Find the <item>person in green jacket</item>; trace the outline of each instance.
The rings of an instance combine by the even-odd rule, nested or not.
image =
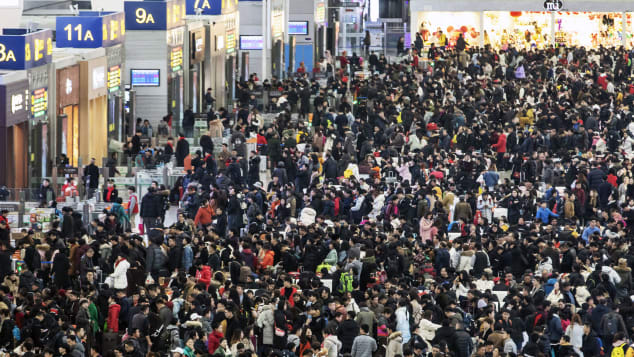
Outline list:
[[[229,348],[228,343],[226,338],[223,338],[219,346],[214,353],[213,356],[226,357],[231,357],[232,355],[231,349]]]
[[[338,255],[337,250],[335,246],[336,243],[332,242],[328,245],[330,250],[326,257],[324,261],[324,263],[329,265],[332,266],[336,265],[336,264],[338,260]]]

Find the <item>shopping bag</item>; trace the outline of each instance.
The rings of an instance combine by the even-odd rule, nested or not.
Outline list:
[[[144,224],[142,223],[141,222],[138,226],[140,236],[141,235],[145,234],[144,233]]]

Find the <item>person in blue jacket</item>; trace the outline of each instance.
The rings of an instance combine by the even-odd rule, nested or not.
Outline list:
[[[555,213],[554,213],[547,207],[547,203],[544,201],[542,201],[537,211],[536,218],[537,219],[541,220],[544,224],[548,224],[550,222],[550,218],[553,217],[557,218],[559,215]]]

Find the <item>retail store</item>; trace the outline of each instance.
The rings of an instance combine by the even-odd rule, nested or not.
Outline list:
[[[81,119],[79,129],[80,136],[79,145],[80,158],[82,163],[88,163],[91,158],[95,158],[100,161],[108,155],[108,143],[106,134],[108,129],[107,111],[108,97],[106,80],[107,70],[107,60],[104,49],[100,49],[95,52],[96,58],[80,61],[80,97],[79,116]]]
[[[54,90],[54,85],[50,85],[53,77],[51,64],[53,47],[52,41],[53,35],[52,30],[39,30],[30,32],[26,29],[12,29],[4,28],[0,37],[0,45],[3,50],[0,54],[0,69],[13,70],[25,70],[28,81],[28,88],[27,101],[29,118],[27,122],[26,131],[21,131],[13,136],[13,140],[26,140],[27,156],[25,161],[28,165],[26,179],[17,182],[21,188],[31,186],[35,187],[39,186],[42,177],[49,176],[52,164],[49,147],[50,138],[49,131],[49,91]],[[16,145],[23,145],[21,142]]]
[[[187,77],[187,86],[188,90],[186,96],[188,105],[193,111],[198,113],[203,112],[206,108],[204,101],[206,90],[204,86],[205,68],[206,30],[202,22],[197,21],[192,23],[188,23],[188,40],[186,43],[186,49],[189,54],[189,65]]]
[[[57,152],[66,155],[70,166],[74,167],[78,167],[79,151],[79,128],[80,124],[79,109],[79,95],[80,91],[79,70],[79,65],[75,64],[68,67],[62,68],[56,70],[57,86],[56,104],[57,126]]]
[[[632,47],[632,35],[631,2],[619,0],[611,1],[563,1],[563,7],[557,11],[547,11],[548,2],[520,1],[509,2],[494,0],[480,2],[461,0],[449,2],[437,0],[410,1],[410,8],[412,21],[411,30],[413,38],[416,32],[421,33],[426,45],[434,44],[453,46],[461,33],[470,45],[490,45],[496,48],[503,48],[510,45],[520,48],[540,48],[551,45],[583,46],[593,48],[626,45]],[[456,7],[465,10],[456,12]]]
[[[171,112],[173,116],[172,125],[173,130],[178,130],[183,117],[184,107],[184,69],[187,64],[184,49],[184,42],[186,38],[185,15],[185,0],[172,0],[168,1],[125,1],[126,36],[124,47],[136,49],[125,54],[125,69],[122,73],[124,82],[129,84],[136,92],[136,116],[150,121],[155,128],[161,119]]]
[[[0,186],[6,186],[10,188],[21,188],[28,187],[28,173],[27,169],[28,153],[29,97],[29,85],[25,71],[15,71],[0,74],[1,85],[0,86],[0,126]]]
[[[82,11],[76,16],[56,17],[56,48],[89,49],[100,49],[101,51],[90,53],[90,59],[80,61],[81,78],[83,83],[81,97],[90,99],[90,103],[86,103],[82,100],[78,111],[79,117],[75,116],[74,107],[68,107],[58,123],[58,132],[62,131],[61,140],[61,152],[66,152],[74,166],[78,165],[80,156],[84,164],[87,159],[94,157],[100,160],[107,157],[108,139],[123,141],[122,128],[122,93],[121,72],[124,56],[123,44],[125,37],[125,20],[123,12],[104,12]],[[61,84],[58,76],[58,88],[66,88],[68,77],[60,79],[67,80]],[[82,139],[77,139],[74,134],[78,132]],[[105,91],[105,101],[101,97]],[[85,81],[88,76],[92,81]],[[107,150],[101,151],[101,146]],[[79,154],[74,153],[78,148]],[[75,145],[79,141],[79,148]]]

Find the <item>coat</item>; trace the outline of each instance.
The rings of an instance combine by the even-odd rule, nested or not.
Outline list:
[[[117,333],[119,330],[119,315],[121,308],[121,306],[115,303],[110,305],[108,310],[108,314],[107,325],[108,331]]]
[[[429,320],[422,318],[419,324],[419,328],[418,332],[423,339],[427,341],[432,341],[434,338],[436,334],[436,330],[442,326],[434,323]]]
[[[323,345],[323,349],[324,347],[327,351],[327,357],[338,357],[342,347],[342,343],[339,340],[336,335],[328,335],[324,340]]]
[[[262,340],[264,345],[273,345],[274,333],[274,315],[273,311],[272,306],[268,305],[264,305],[260,313],[256,322],[259,328],[262,329]]]
[[[386,357],[396,357],[397,355],[402,356],[403,354],[403,339],[400,332],[396,331],[388,336],[388,342],[386,352]]]
[[[185,138],[182,138],[178,140],[176,148],[176,164],[179,168],[184,166],[184,161],[185,157],[189,155],[190,152],[189,143]]]
[[[127,272],[130,267],[130,263],[124,259],[119,262],[119,264],[115,263],[114,271],[111,275],[113,280],[114,289],[120,290],[121,289],[127,289],[128,285],[127,276]]]

